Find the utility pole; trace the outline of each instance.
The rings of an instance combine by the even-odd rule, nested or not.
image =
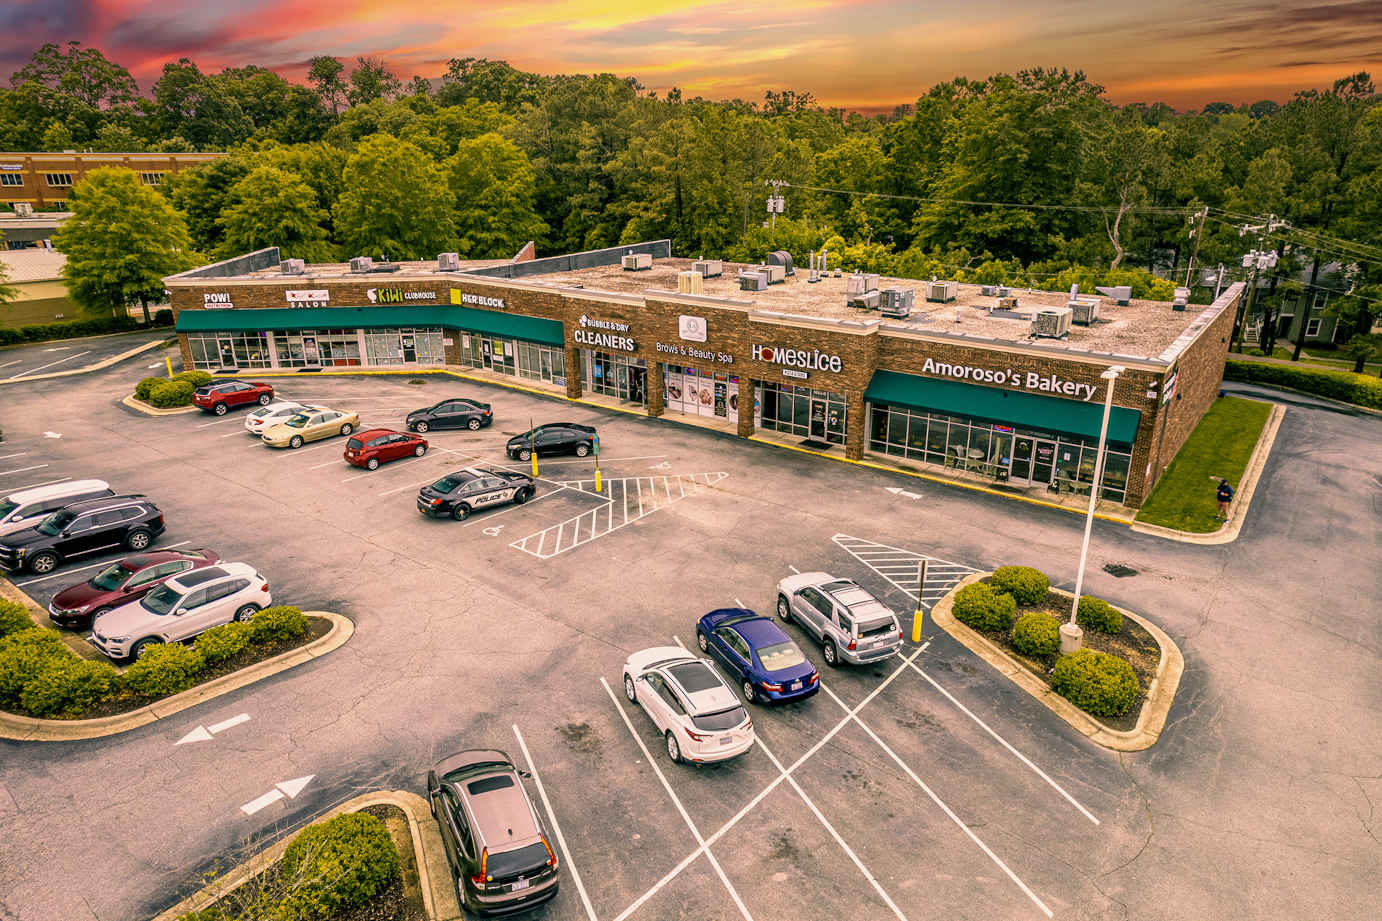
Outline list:
[[[1188,221],[1193,224],[1196,218],[1200,219],[1198,227],[1192,228],[1189,233],[1194,240],[1194,244],[1187,269],[1185,287],[1190,288],[1193,270],[1204,228],[1204,224],[1208,214],[1208,207],[1206,206],[1197,214],[1189,216]]]
[[[1278,254],[1270,250],[1265,251],[1254,248],[1242,257],[1242,267],[1250,269],[1249,293],[1246,301],[1240,300],[1239,309],[1236,314],[1234,334],[1231,341],[1231,350],[1235,349],[1241,350],[1243,332],[1247,321],[1252,317],[1251,310],[1256,301],[1258,271],[1273,268],[1277,264]],[[1256,225],[1241,225],[1240,230],[1240,237],[1252,232],[1256,234],[1258,246],[1262,245],[1262,235],[1290,226],[1272,213],[1264,224]]]
[[[780,194],[782,188],[790,185],[789,181],[773,179],[765,180],[765,185],[772,187],[773,191],[767,198],[767,211],[771,217],[771,227],[775,228],[775,222],[777,214],[785,213],[785,198]]]

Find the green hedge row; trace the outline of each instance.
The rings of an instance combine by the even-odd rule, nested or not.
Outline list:
[[[170,379],[158,377],[145,377],[137,383],[134,394],[136,398],[159,408],[169,408],[190,405],[196,388],[212,381],[212,375],[204,371],[195,370],[179,372]]]
[[[283,606],[266,608],[245,623],[234,623],[211,629],[197,638],[191,648],[177,642],[151,648],[121,675],[108,663],[81,659],[66,647],[56,631],[35,626],[21,606],[0,600],[0,709],[42,718],[78,717],[100,703],[124,696],[159,697],[183,691],[195,684],[203,672],[250,646],[267,645],[304,636],[310,623],[298,608]]]
[[[103,317],[44,324],[27,325],[17,328],[0,328],[0,345],[47,341],[138,330],[146,327],[142,322],[131,317]],[[160,309],[153,315],[153,324],[157,327],[171,327],[174,323],[171,309]]]
[[[1225,365],[1225,379],[1281,386],[1365,407],[1382,409],[1382,378],[1345,371],[1338,371],[1281,364],[1229,359]]]

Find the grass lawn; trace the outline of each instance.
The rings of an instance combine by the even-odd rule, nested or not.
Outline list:
[[[1210,408],[1137,514],[1137,521],[1195,533],[1206,533],[1218,529],[1215,478],[1224,477],[1237,491],[1241,486],[1241,478],[1271,410],[1271,404],[1242,398],[1220,397]]]

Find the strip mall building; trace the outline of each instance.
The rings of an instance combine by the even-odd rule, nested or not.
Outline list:
[[[549,258],[461,264],[443,272],[436,262],[395,264],[358,272],[343,264],[306,266],[302,274],[283,274],[275,247],[166,278],[185,367],[221,372],[447,368],[483,380],[517,383],[567,397],[642,409],[647,414],[909,468],[944,469],[1014,489],[1079,490],[1092,481],[1106,385],[1099,375],[1112,366],[1122,367],[1114,391],[1103,499],[1137,507],[1218,394],[1240,285],[1233,285],[1212,304],[1177,311],[1172,304],[1099,298],[1099,318],[1058,338],[1033,337],[1033,312],[1066,307],[1066,293],[1014,291],[1015,305],[971,285],[952,287],[953,300],[926,302],[927,283],[884,278],[878,287],[915,289],[915,308],[903,319],[849,306],[848,276],[831,275],[813,282],[804,268],[763,290],[742,290],[738,266],[725,264],[722,275],[703,277],[700,294],[678,293],[679,274],[691,269],[691,261],[672,258],[667,240]],[[630,271],[620,264],[628,253],[651,255],[651,268]]]

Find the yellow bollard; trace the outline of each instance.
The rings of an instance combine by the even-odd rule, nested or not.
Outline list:
[[[924,613],[922,608],[919,605],[915,612],[912,627],[912,642],[916,644],[921,642]]]
[[[595,490],[598,494],[602,492],[602,479],[601,472],[598,466],[595,469]]]
[[[538,459],[535,450],[531,455],[531,459],[532,475],[535,480],[539,476]]]
[[[167,373],[170,380],[173,376],[173,372],[171,366],[171,360],[169,356],[165,356],[165,361],[167,368]]]
[[[927,567],[927,560],[923,557],[918,563],[918,581],[917,605],[914,615],[912,630],[912,643],[921,643],[924,612],[922,600],[925,590]]]

